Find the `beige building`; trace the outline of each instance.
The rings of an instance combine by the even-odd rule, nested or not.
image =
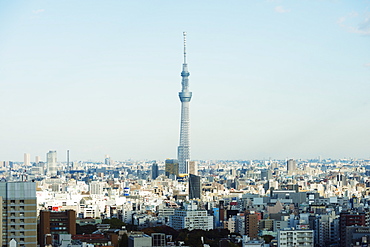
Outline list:
[[[18,247],[37,247],[37,234],[36,191],[36,184],[33,182],[0,182],[0,195],[2,199],[1,213],[2,217],[1,225],[2,231],[2,236],[0,246],[7,247],[9,243],[13,238],[17,243]]]

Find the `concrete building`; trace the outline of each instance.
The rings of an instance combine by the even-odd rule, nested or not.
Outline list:
[[[189,173],[189,174],[198,175],[198,165],[196,161],[188,161]]]
[[[27,167],[31,165],[30,160],[30,154],[29,153],[25,153],[24,156],[24,166]]]
[[[314,234],[313,230],[290,229],[289,229],[290,230],[286,229],[282,230],[278,230],[278,246],[281,247],[306,246],[309,247],[313,247],[314,245]]]
[[[60,211],[48,211],[40,211],[40,215],[39,236],[39,243],[41,247],[45,246],[45,244],[52,244],[52,242],[59,242],[59,235],[62,234],[72,234],[72,235],[76,234],[76,213],[74,210]]]
[[[36,184],[32,182],[0,182],[0,193],[2,205],[0,208],[2,217],[2,221],[0,224],[2,231],[1,246],[8,246],[9,242],[13,239],[16,241],[19,247],[37,247],[37,231],[36,190]]]
[[[152,240],[152,245],[153,247],[166,246],[166,235],[163,233],[153,233],[151,234]]]
[[[50,176],[56,176],[57,174],[58,167],[57,166],[57,152],[55,151],[49,151],[47,154],[47,175]]]
[[[297,168],[296,161],[292,159],[289,159],[287,162],[287,169],[288,175],[294,175],[296,172]]]
[[[245,216],[245,233],[243,234],[249,235],[247,236],[253,239],[253,238],[257,238],[258,230],[258,215],[256,214],[250,213],[246,213]]]
[[[151,175],[152,180],[155,180],[159,175],[159,170],[158,165],[155,161],[152,165],[151,173],[152,177]]]
[[[189,174],[188,182],[189,190],[189,199],[200,199],[201,197],[201,193],[202,189],[201,188],[200,177],[192,174]]]
[[[197,209],[196,205],[191,205],[189,208],[184,210],[182,209],[175,210],[175,214],[171,216],[170,215],[170,220],[169,225],[173,228],[177,230],[184,229],[192,230],[197,229],[209,230],[213,229],[213,217],[208,215],[206,210],[197,210]]]
[[[152,245],[152,239],[151,237],[147,235],[142,233],[137,233],[139,234],[131,234],[128,239],[128,247],[151,247]]]
[[[165,174],[168,178],[175,179],[179,176],[179,164],[177,159],[166,159],[165,162]]]

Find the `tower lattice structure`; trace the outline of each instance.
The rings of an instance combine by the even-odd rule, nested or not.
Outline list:
[[[189,108],[192,95],[192,92],[189,91],[189,80],[188,78],[190,74],[188,70],[188,66],[186,60],[186,32],[183,32],[184,44],[184,60],[181,73],[182,81],[182,89],[179,93],[179,97],[181,102],[181,117],[180,136],[180,140],[178,148],[179,173],[188,173],[187,163],[190,159],[190,135],[189,131],[190,127],[190,123]]]

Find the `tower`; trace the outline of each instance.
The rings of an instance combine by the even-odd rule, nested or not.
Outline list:
[[[180,136],[180,140],[178,148],[179,173],[188,173],[187,163],[190,159],[190,152],[189,123],[190,125],[189,111],[190,101],[193,93],[189,91],[189,80],[188,78],[190,74],[188,70],[186,59],[186,32],[183,32],[184,42],[184,60],[181,74],[182,80],[182,91],[178,93],[181,103],[181,117]]]

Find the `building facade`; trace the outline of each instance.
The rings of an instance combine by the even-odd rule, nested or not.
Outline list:
[[[2,220],[1,224],[2,231],[1,246],[8,246],[9,242],[14,239],[19,247],[37,247],[37,218],[36,184],[33,182],[0,182],[0,193],[2,205],[1,210]]]

